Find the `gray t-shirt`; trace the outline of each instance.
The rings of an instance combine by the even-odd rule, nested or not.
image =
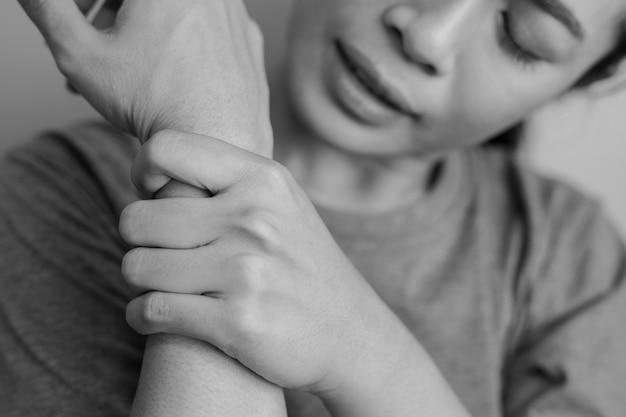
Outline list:
[[[502,150],[482,148],[449,154],[423,204],[375,216],[355,215],[317,208],[337,241],[367,280],[424,345],[473,417],[543,416],[623,417],[626,413],[626,325],[626,251],[597,206],[568,187],[540,177],[526,170]],[[121,259],[127,249],[116,229],[122,208],[137,198],[129,180],[130,165],[137,148],[134,141],[104,124],[91,123],[60,133],[49,133],[7,155],[0,165],[0,416],[128,416],[137,382],[145,339],[135,334],[125,323],[124,312],[131,295],[120,275]],[[320,417],[327,415],[319,401],[308,394],[286,393],[291,416]]]

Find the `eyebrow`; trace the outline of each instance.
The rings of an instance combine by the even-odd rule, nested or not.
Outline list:
[[[549,14],[564,25],[574,36],[574,37],[580,41],[584,41],[585,35],[584,30],[582,25],[571,10],[560,0],[530,0],[540,8]]]

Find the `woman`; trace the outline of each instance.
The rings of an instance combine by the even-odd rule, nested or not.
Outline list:
[[[89,27],[69,1],[21,1],[47,38],[59,66],[80,92],[109,120],[144,143],[133,164],[133,181],[144,194],[175,198],[136,202],[121,168],[129,165],[134,152],[126,139],[106,128],[84,128],[13,154],[4,173],[3,247],[9,252],[2,304],[11,336],[2,348],[20,365],[6,364],[6,381],[19,388],[6,394],[9,415],[44,410],[67,414],[128,413],[143,341],[119,325],[119,313],[128,299],[127,322],[141,334],[169,333],[209,342],[246,367],[238,367],[202,343],[160,336],[148,349],[134,414],[191,414],[203,410],[205,392],[228,392],[226,412],[282,413],[279,387],[287,388],[287,406],[292,415],[315,416],[327,414],[312,392],[334,416],[371,415],[617,415],[625,408],[619,388],[626,372],[623,356],[626,340],[619,318],[625,312],[624,249],[594,205],[570,189],[527,172],[504,148],[479,146],[512,128],[539,106],[575,88],[607,90],[622,80],[626,2],[619,0],[404,1],[390,0],[296,0],[287,62],[283,65],[286,89],[273,88],[273,119],[270,126],[260,35],[239,1],[125,1],[113,26],[101,32]],[[125,249],[113,228],[122,209],[120,235],[133,249],[123,258],[122,271],[127,288],[115,270]],[[65,331],[79,351],[77,370],[61,347]],[[171,179],[204,191],[213,198],[179,198],[193,193]],[[30,371],[41,385],[28,391],[19,380]],[[46,178],[34,197],[22,189]],[[85,363],[103,363],[94,375],[85,372]],[[19,400],[25,391],[36,397],[35,405]]]

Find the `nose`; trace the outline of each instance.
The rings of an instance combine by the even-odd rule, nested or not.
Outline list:
[[[383,24],[400,38],[401,47],[403,52],[408,59],[418,65],[426,72],[431,75],[443,75],[451,71],[453,67],[457,50],[477,26],[483,9],[480,0],[435,0],[418,2],[404,2],[389,7],[383,14]]]

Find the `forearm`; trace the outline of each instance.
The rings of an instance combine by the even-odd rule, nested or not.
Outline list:
[[[132,410],[131,417],[141,417],[178,416],[182,417],[215,416],[235,417],[240,416],[278,417],[286,415],[282,389],[266,381],[207,343],[178,336],[162,334],[150,337],[146,346],[141,376]],[[157,197],[164,198],[177,196],[194,197],[205,197],[201,191],[181,184],[172,182]]]
[[[349,365],[352,370],[349,380],[343,387],[328,395],[322,395],[324,402],[334,417],[377,417],[381,416],[396,417],[404,416],[419,417],[470,417],[427,353],[408,331],[403,328],[400,336],[395,336],[386,341],[391,348],[384,355],[382,348],[377,354],[359,357],[354,363]]]
[[[131,415],[135,417],[184,416],[250,416],[273,417],[286,415],[282,390],[262,379],[206,343],[177,336],[163,334],[149,337],[139,385]]]
[[[215,136],[250,150],[271,149],[272,139],[268,105],[268,91],[264,67],[262,35],[250,19],[241,1],[225,0],[207,2],[189,1],[151,1],[125,0],[120,16],[105,34],[93,27],[73,1],[47,1],[19,0],[22,6],[43,34],[60,70],[92,106],[114,125],[144,140],[157,131],[176,128]],[[263,381],[205,344],[179,338],[161,336],[149,340],[144,357],[145,362],[133,411],[134,416],[151,416],[240,415],[244,404],[257,415],[285,414],[280,389]]]

